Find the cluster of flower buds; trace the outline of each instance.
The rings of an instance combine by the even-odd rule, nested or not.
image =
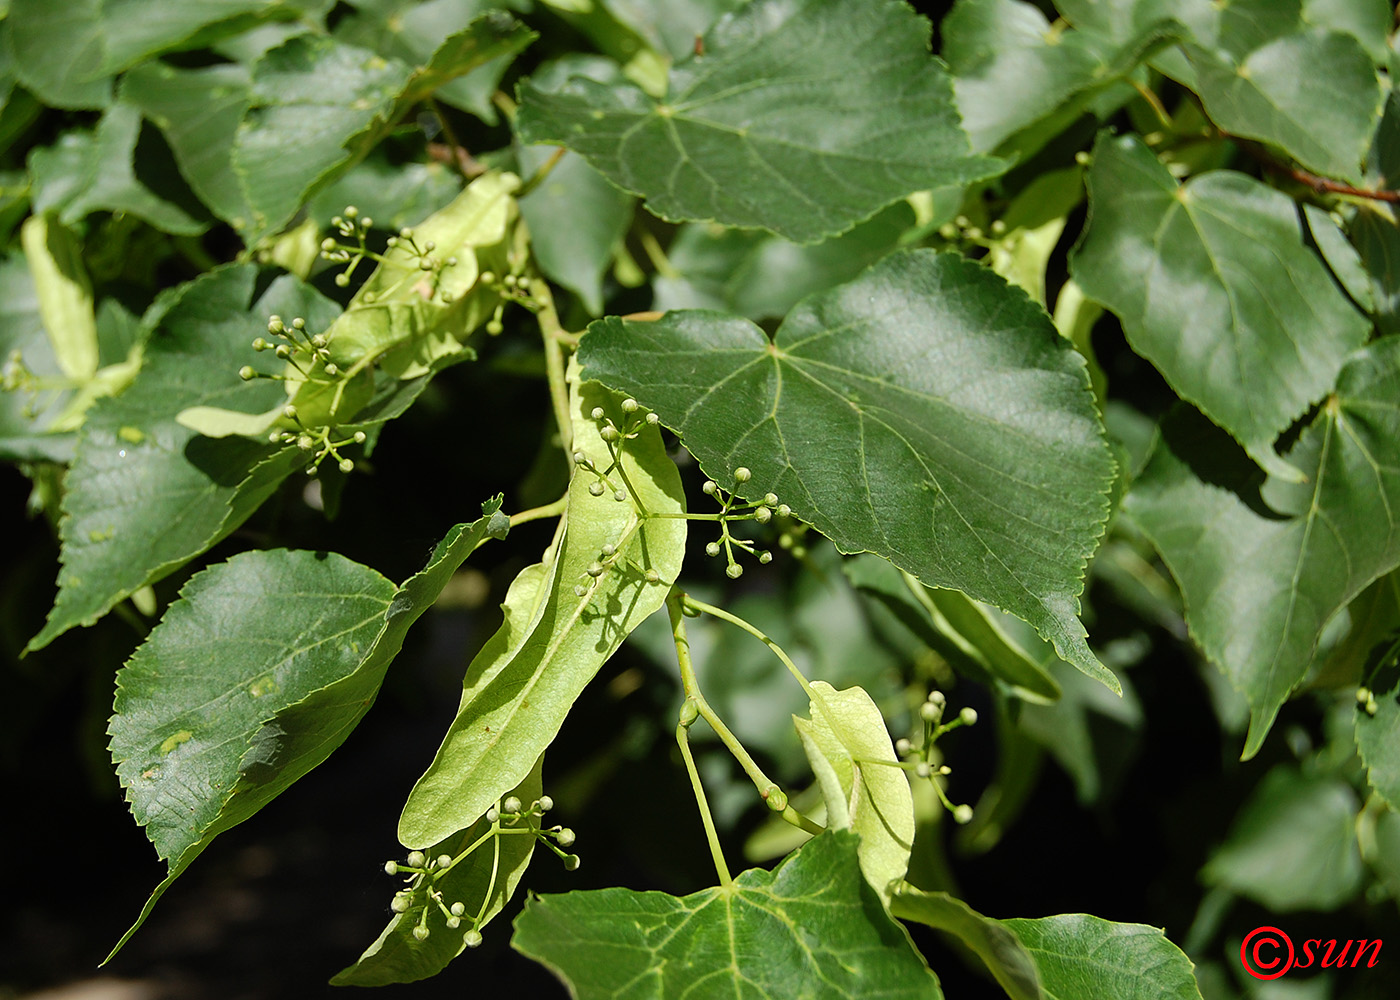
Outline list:
[[[471,925],[463,934],[463,944],[474,949],[483,942],[480,930],[495,889],[495,868],[476,916],[467,916],[467,903],[459,900],[449,903],[438,885],[459,863],[506,830],[528,832],[561,858],[567,871],[579,868],[579,857],[563,850],[575,842],[573,830],[557,825],[544,830],[539,821],[555,804],[546,794],[526,807],[517,796],[511,795],[487,811],[484,817],[491,829],[457,856],[443,854],[433,858],[420,850],[411,851],[403,862],[390,860],[383,865],[386,874],[405,877],[405,887],[396,892],[389,907],[396,914],[407,914],[419,908],[418,917],[410,933],[418,941],[426,941],[432,934],[429,922],[432,913],[441,914],[449,931],[459,931],[465,919]]]
[[[573,455],[574,464],[597,478],[587,487],[590,494],[598,498],[609,492],[615,501],[621,502],[629,499],[621,457],[627,442],[636,438],[645,427],[658,425],[659,419],[655,413],[649,412],[643,415],[637,401],[629,397],[621,402],[622,420],[621,427],[609,417],[602,406],[594,406],[589,415],[599,426],[599,434],[608,451],[609,463],[602,468],[582,450],[576,450]],[[612,477],[615,473],[618,478],[616,482]]]
[[[39,392],[46,387],[45,382],[33,373],[24,362],[20,349],[15,348],[9,354],[3,366],[0,366],[0,391],[17,391],[26,393],[30,396],[21,413],[27,419],[33,419],[42,408],[36,406],[36,398]]]
[[[787,504],[781,503],[776,495],[770,492],[757,502],[742,501],[732,493],[723,489],[714,480],[706,480],[702,485],[702,492],[715,498],[721,504],[721,510],[716,518],[720,525],[720,538],[707,544],[705,548],[707,556],[718,557],[722,551],[726,559],[726,575],[733,580],[742,576],[743,568],[735,559],[734,552],[739,550],[755,556],[761,565],[772,561],[772,552],[757,549],[752,541],[734,536],[730,530],[731,522],[750,520],[766,525],[775,517],[789,517],[792,511]],[[751,470],[740,466],[732,473],[737,484],[748,482],[752,477]]]
[[[944,734],[958,728],[975,725],[979,714],[971,707],[965,707],[949,721],[945,721],[946,699],[942,692],[933,689],[919,708],[921,728],[920,739],[917,744],[904,737],[895,742],[896,753],[905,761],[904,766],[918,777],[930,780],[941,801],[957,823],[964,824],[971,820],[973,813],[972,807],[966,804],[954,805],[948,797],[941,783],[935,779],[951,774],[951,768],[944,764],[934,764],[932,759],[935,742]]]
[[[1373,691],[1369,687],[1362,686],[1357,688],[1356,693],[1356,700],[1359,708],[1369,716],[1374,717],[1378,711],[1378,704]]]
[[[507,302],[515,302],[533,313],[538,312],[543,306],[530,293],[528,279],[521,274],[509,273],[499,276],[490,270],[480,273],[478,280],[482,285],[495,287],[502,300],[496,307],[492,317],[485,325],[486,334],[493,336],[499,335],[503,329],[502,319]]]
[[[953,221],[943,223],[938,229],[938,235],[943,239],[950,242],[961,242],[984,246],[989,246],[988,234],[994,240],[1005,235],[1007,231],[1006,224],[999,219],[991,222],[985,235],[982,228],[975,226],[965,215],[959,215]]]

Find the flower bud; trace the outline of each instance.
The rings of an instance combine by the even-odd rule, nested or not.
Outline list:
[[[326,375],[333,377],[337,376],[339,373],[339,369],[337,365],[333,363],[328,363],[324,365],[324,371]]]
[[[567,848],[571,846],[575,841],[576,837],[574,831],[568,828],[564,828],[555,833],[555,839],[559,846]]]
[[[766,550],[758,553],[757,557],[760,564],[766,565],[772,562],[773,557],[771,552]]]
[[[972,819],[973,815],[972,807],[966,804],[962,804],[955,807],[952,814],[955,821],[960,824],[966,824]]]
[[[410,896],[406,894],[397,895],[391,900],[390,907],[391,911],[395,913],[404,913],[410,908],[411,902]]]
[[[659,424],[660,418],[658,414],[654,412],[649,412],[645,418],[647,423],[654,426]]]
[[[932,774],[932,767],[926,762],[921,762],[916,765],[916,773],[919,778],[929,778]]]
[[[484,818],[489,823],[495,823],[499,818],[499,811],[494,807],[490,807],[486,812]]]
[[[718,487],[714,481],[707,480],[701,485],[702,493],[709,495],[714,495]]]
[[[737,579],[743,575],[743,567],[737,563],[733,563],[726,567],[726,575],[731,579]]]
[[[754,512],[754,516],[756,521],[761,524],[766,524],[772,519],[772,511],[767,507],[759,507]]]
[[[251,366],[245,365],[240,368],[238,373],[241,379],[245,381],[249,381],[257,377],[257,372]]]
[[[718,542],[713,542],[714,541],[706,544],[705,549],[706,554],[711,557],[719,556],[720,550],[720,546]]]
[[[541,813],[547,812],[554,808],[554,802],[551,797],[547,795],[542,795],[537,803]]]
[[[512,795],[507,797],[502,804],[502,811],[508,814],[512,814],[519,813],[522,807],[521,800],[517,797]]]
[[[461,925],[461,920],[459,916],[454,915],[447,918],[446,925],[449,929],[456,929]]]
[[[412,931],[412,936],[419,942],[425,941],[429,937],[430,933],[429,928],[425,925],[421,924],[414,927]]]
[[[407,862],[410,867],[423,867],[426,862],[426,855],[421,851],[411,851],[407,858]]]
[[[452,904],[449,909],[451,915],[461,917],[465,912],[465,904],[459,901]]]
[[[576,871],[580,865],[580,858],[574,854],[570,854],[564,858],[564,866],[567,871]]]
[[[471,948],[476,948],[482,943],[483,937],[477,929],[472,929],[465,932],[463,936],[463,941],[466,947]]]
[[[503,332],[503,324],[498,320],[493,319],[487,322],[485,329],[488,335],[493,336],[497,336]]]
[[[601,481],[596,481],[589,484],[588,491],[593,497],[601,497],[605,489]]]
[[[447,868],[451,866],[453,860],[451,856],[446,854],[442,854],[437,859],[437,866],[440,868]]]
[[[353,436],[353,441],[358,444],[363,444],[367,439],[367,434],[363,431],[356,431]]]
[[[777,515],[785,517],[791,515],[791,509],[789,505],[780,503],[776,509]]]
[[[385,873],[389,875],[394,875],[398,873],[398,863],[392,860],[385,863],[384,868]]]
[[[959,714],[959,718],[964,725],[970,726],[976,723],[978,719],[978,714],[975,709],[968,707],[964,707]]]
[[[297,417],[298,410],[294,405],[289,403],[282,408],[282,414],[285,418],[295,420]]]
[[[601,576],[604,572],[604,568],[599,562],[595,561],[588,566],[585,571],[590,576],[596,578]]]
[[[763,502],[764,504],[770,507],[776,506],[779,499],[776,494],[770,492],[764,495]]]
[[[896,741],[894,746],[897,754],[902,757],[908,755],[912,749],[912,745],[910,740],[906,738],[901,738]]]
[[[353,460],[344,457],[338,464],[339,471],[344,474],[348,474],[352,472],[355,466]]]
[[[623,400],[621,404],[621,408],[624,413],[632,413],[637,411],[640,407],[636,399],[630,397]]]
[[[646,581],[653,584],[661,582],[661,576],[657,570],[653,569],[648,569],[645,574]]]
[[[734,481],[742,483],[751,480],[751,471],[746,467],[739,467],[734,472]]]
[[[601,420],[605,417],[605,410],[601,407],[593,407],[590,413],[591,418],[596,421]]]
[[[936,722],[941,718],[942,712],[941,706],[926,702],[920,706],[919,713],[921,718],[927,722]]]
[[[297,437],[297,446],[302,450],[310,451],[314,446],[316,441],[309,435],[303,434]]]
[[[621,489],[616,489],[613,494],[614,501],[621,502],[627,499],[625,491]]]

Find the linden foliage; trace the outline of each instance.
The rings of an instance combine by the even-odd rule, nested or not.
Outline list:
[[[901,0],[651,0],[484,11],[475,3],[160,0],[141,9],[12,0],[0,12],[0,238],[0,455],[21,470],[59,540],[57,597],[25,651],[127,645],[108,731],[117,780],[168,871],[115,953],[200,852],[328,758],[370,709],[414,621],[464,581],[463,561],[514,568],[497,627],[466,666],[457,715],[407,798],[385,868],[388,926],[333,982],[371,986],[427,978],[495,932],[494,917],[515,906],[513,947],[557,973],[574,996],[941,997],[940,981],[899,920],[952,934],[1011,998],[1196,998],[1232,995],[1230,953],[1250,921],[1221,902],[1238,896],[1271,910],[1365,908],[1400,891],[1400,277],[1396,273],[1400,132],[1391,11],[1383,0],[956,1],[937,28]],[[1137,680],[1189,636],[1230,748],[1275,762],[1214,851],[1195,860],[1210,890],[1183,951],[1154,927],[1081,915],[988,918],[953,895],[943,841],[986,852],[1020,819],[1047,758],[1068,772],[1083,803],[1108,803],[1122,736],[1144,725]],[[715,885],[680,896],[616,886],[513,900],[539,847],[574,872],[591,837],[545,817],[584,815],[591,783],[578,779],[564,721],[622,645],[657,666],[639,682],[672,707],[638,724],[694,806]],[[443,470],[465,466],[487,483],[404,583],[316,545],[298,504],[326,510],[382,485],[375,457],[387,424],[407,415]],[[966,727],[995,728],[998,763],[983,789],[962,780]],[[392,485],[395,509],[417,524],[440,469]],[[523,433],[540,452],[523,479],[488,461]],[[1275,725],[1283,712],[1326,717],[1321,746]],[[742,823],[749,858],[779,862],[732,873]],[[112,618],[151,623],[137,646]],[[523,377],[535,408],[505,401]]]

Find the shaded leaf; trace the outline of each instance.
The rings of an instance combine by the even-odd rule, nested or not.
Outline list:
[[[1301,206],[1308,229],[1321,255],[1339,284],[1359,307],[1368,313],[1375,313],[1375,300],[1370,277],[1356,248],[1347,239],[1338,222],[1331,214],[1315,205],[1305,203]]]
[[[28,162],[36,184],[33,197],[35,212],[54,211],[62,222],[73,225],[95,211],[129,213],[166,232],[182,235],[200,234],[207,226],[186,213],[181,207],[160,197],[137,179],[134,170],[134,156],[141,125],[141,113],[131,105],[118,103],[107,109],[94,132],[67,132],[52,146],[35,148]]]
[[[98,347],[92,287],[82,259],[82,245],[76,236],[53,216],[35,213],[21,226],[21,241],[38,302],[38,310],[59,367],[66,376],[77,381],[91,378],[98,369]]]
[[[1400,334],[1400,227],[1388,206],[1368,205],[1358,209],[1349,226],[1349,234],[1368,275],[1374,302],[1375,327],[1383,335]]]
[[[1305,775],[1287,764],[1271,770],[1238,813],[1225,841],[1213,854],[1201,872],[1204,880],[1248,897],[1277,912],[1305,909],[1331,910],[1350,900],[1359,888],[1363,868],[1356,841],[1355,824],[1360,805],[1350,786],[1338,777]]]
[[[938,1000],[943,996],[936,979],[860,873],[854,834],[833,831],[809,841],[772,872],[752,868],[738,876],[731,886],[711,888],[684,897],[614,888],[532,898],[516,921],[512,947],[555,971],[579,1000],[598,1000],[624,995],[640,998],[681,998],[703,988],[707,994],[762,997],[885,998],[892,1000]]]
[[[787,316],[772,342],[750,321],[703,311],[672,312],[654,323],[609,318],[592,325],[579,350],[585,373],[655,409],[717,483],[733,484],[736,467],[751,469],[751,479],[732,488],[754,502],[770,490],[846,552],[875,551],[932,586],[957,589],[1033,623],[1066,660],[1117,690],[1117,682],[1088,649],[1076,615],[1083,568],[1102,528],[1113,470],[1082,359],[1024,294],[974,262],[922,250],[894,253],[845,286],[806,299]]]
[[[1037,919],[1014,918],[1000,922],[1014,933],[1036,964],[1046,1000],[1201,1000],[1190,959],[1157,928],[1139,924],[1117,923],[1086,914],[1065,914]]]
[[[430,607],[460,563],[489,536],[503,538],[509,527],[498,497],[484,505],[480,519],[454,527],[438,545],[425,568],[397,588],[373,570],[335,555],[282,550],[244,552],[193,577],[161,622],[118,675],[118,694],[110,727],[112,755],[133,813],[170,869],[108,959],[119,950],[144,921],[161,895],[218,834],[244,821],[329,756],[346,739],[374,701],[388,666],[401,648],[409,626]]]
[[[291,278],[279,278],[249,312],[256,269],[243,265],[211,272],[183,288],[147,345],[143,367],[135,381],[122,395],[100,399],[88,414],[66,484],[60,533],[62,545],[58,598],[44,628],[29,644],[35,650],[75,625],[92,623],[130,593],[165,576],[236,529],[287,475],[304,464],[306,453],[238,439],[213,442],[176,423],[173,415],[186,406],[218,404],[267,408],[284,395],[276,382],[244,382],[237,374],[268,314],[304,315],[314,322],[334,314],[335,306]]]
[[[1331,387],[1347,355],[1366,340],[1369,324],[1342,295],[1317,257],[1303,243],[1292,199],[1232,170],[1207,172],[1180,186],[1138,137],[1102,138],[1096,143],[1088,179],[1092,219],[1071,260],[1073,275],[1087,296],[1108,306],[1120,317],[1130,345],[1158,368],[1176,390],[1243,443],[1250,456],[1272,473],[1298,477],[1273,451],[1273,440]]]
[[[39,299],[26,260],[21,253],[0,259],[0,356],[6,365],[16,354],[26,370],[38,377],[56,378],[63,376],[40,314]],[[18,387],[0,392],[0,456],[9,461],[46,461],[65,462],[71,460],[75,435],[46,433],[71,393],[41,393]]]
[[[677,61],[693,54],[697,37],[703,37],[720,17],[743,6],[743,0],[602,0],[602,4],[618,21],[634,30],[659,53]]]
[[[714,26],[704,38],[704,56],[692,56],[673,67],[665,100],[656,101],[631,84],[608,86],[577,77],[551,93],[525,83],[517,126],[525,142],[562,144],[580,153],[614,183],[647,199],[647,208],[667,220],[713,220],[732,226],[764,228],[798,242],[812,242],[847,230],[886,205],[914,191],[986,177],[998,171],[999,162],[972,155],[958,121],[949,76],[928,53],[929,24],[894,0],[756,0]]]
[[[524,570],[506,597],[506,621],[468,667],[461,706],[429,768],[413,787],[399,822],[399,839],[406,847],[427,847],[474,823],[498,797],[521,780],[555,736],[581,690],[639,622],[660,607],[681,566],[686,531],[683,519],[641,520],[634,501],[650,512],[683,512],[683,494],[675,466],[666,455],[658,429],[643,423],[636,438],[628,441],[616,481],[629,497],[620,503],[610,495],[593,496],[587,487],[598,480],[576,464],[560,529],[543,562]],[[590,412],[598,406],[621,425],[620,399],[594,383],[580,386],[576,369],[571,372],[572,447],[606,470],[609,451]],[[606,567],[600,562],[603,545],[616,547]],[[595,577],[586,572],[596,561],[603,571]],[[656,582],[646,579],[647,569],[656,571]]]
[[[894,894],[891,912],[902,919],[915,921],[956,936],[979,957],[1011,1000],[1040,1000],[1044,996],[1034,961],[1016,936],[999,921],[985,917],[960,900],[942,892],[928,892],[906,885]]]
[[[1400,565],[1400,526],[1394,514],[1400,503],[1400,338],[1385,338],[1354,354],[1343,369],[1334,390],[1287,457],[1308,479],[1301,485],[1240,474],[1239,455],[1219,433],[1181,415],[1169,421],[1152,459],[1125,499],[1123,508],[1150,536],[1182,589],[1188,626],[1201,647],[1251,703],[1251,724],[1244,755],[1257,752],[1279,708],[1305,674],[1327,621],[1377,578]]]
[[[858,686],[838,691],[823,681],[812,681],[811,688],[817,698],[809,703],[810,720],[794,716],[794,722],[809,758],[820,779],[819,763],[835,777],[836,787],[822,786],[828,809],[828,829],[852,829],[860,838],[858,857],[866,879],[888,905],[892,885],[906,877],[914,834],[914,806],[908,778],[901,768],[880,710],[868,693]]]

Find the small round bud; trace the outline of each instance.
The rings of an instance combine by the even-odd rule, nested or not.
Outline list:
[[[726,575],[731,579],[737,579],[743,575],[743,567],[737,563],[733,563],[726,567]]]
[[[658,414],[654,412],[650,412],[646,415],[645,419],[648,424],[654,426],[660,423],[660,418]]]
[[[577,855],[571,854],[564,858],[564,866],[567,871],[576,871],[580,865],[580,859]]]
[[[544,813],[553,809],[555,804],[552,797],[543,794],[537,802],[540,812]]]
[[[908,755],[912,749],[912,745],[910,740],[906,738],[900,738],[894,743],[896,754],[902,757]]]
[[[446,854],[441,854],[436,860],[437,866],[440,868],[447,868],[451,866],[453,860],[451,856]]]
[[[555,841],[562,847],[570,847],[575,841],[575,834],[573,830],[568,828],[564,828],[555,833]]]
[[[392,876],[398,873],[398,863],[392,860],[385,863],[384,868],[385,873]]]
[[[629,397],[623,400],[621,404],[621,408],[624,413],[631,413],[636,412],[639,408],[638,402],[634,399]]]
[[[791,515],[791,509],[789,505],[780,503],[776,509],[776,513],[780,516],[786,517]]]
[[[573,589],[576,596],[581,598],[587,595],[588,591],[588,588],[581,584],[576,584]]]
[[[305,329],[305,321],[303,318],[297,317],[293,319],[291,324],[292,328],[299,331]]]
[[[966,232],[967,237],[971,240],[979,240],[982,238],[983,234],[982,230],[978,227],[970,227]]]
[[[592,419],[596,421],[601,420],[605,417],[605,410],[601,407],[594,407],[591,411],[590,415]]]
[[[1358,703],[1363,704],[1371,698],[1372,694],[1370,690],[1364,686],[1358,688],[1355,696]]]
[[[324,371],[326,375],[333,377],[337,376],[339,373],[339,369],[337,365],[333,363],[328,363],[324,365]]]
[[[278,345],[275,349],[274,353],[277,358],[284,360],[288,359],[291,354],[291,350],[289,346],[285,345]]]
[[[389,236],[386,241],[386,246],[392,248],[397,246],[400,241],[398,236]]]
[[[419,942],[425,941],[429,937],[430,933],[428,926],[420,925],[414,927],[412,931],[412,936]]]
[[[746,467],[739,467],[734,472],[734,481],[742,483],[751,480],[751,471]]]
[[[955,807],[952,814],[954,821],[960,824],[966,824],[973,818],[973,811],[970,805],[962,804]]]
[[[480,283],[486,285],[492,285],[496,280],[496,276],[494,272],[490,271],[483,271],[479,276]]]
[[[978,719],[978,714],[975,709],[968,707],[964,707],[959,713],[959,718],[964,725],[970,726],[976,723]]]
[[[941,717],[942,713],[941,706],[935,705],[927,702],[920,706],[919,713],[921,718],[927,722],[936,722]]]
[[[328,344],[328,338],[323,334],[316,334],[311,340],[312,345],[318,349],[325,348]]]
[[[616,489],[613,494],[614,501],[621,502],[626,500],[626,495],[625,491],[621,489]]]
[[[808,555],[805,546],[795,544],[791,550],[792,555],[799,560],[803,559]]]
[[[761,524],[766,524],[772,519],[772,511],[767,507],[760,507],[755,510],[754,515],[756,521]]]
[[[615,554],[616,550],[615,546],[610,543],[605,543],[600,550],[601,555],[605,557],[609,557]]]
[[[946,704],[946,696],[940,691],[932,690],[927,697],[927,702],[941,707]]]
[[[366,216],[361,220],[361,224],[367,229],[373,227],[373,220],[370,216]]]
[[[770,492],[764,495],[763,502],[764,504],[770,507],[776,506],[779,502],[776,494]]]
[[[501,809],[505,813],[510,814],[519,813],[522,807],[521,800],[517,797],[512,795],[507,797],[502,803]]]
[[[785,792],[776,785],[771,785],[766,791],[764,795],[765,801],[768,807],[771,811],[781,813],[787,808],[788,802],[788,798]]]
[[[587,460],[587,456],[581,451],[574,451],[572,458],[575,464],[582,465],[586,464]]]
[[[395,913],[404,913],[410,908],[411,902],[410,897],[406,894],[401,895],[397,895],[391,900],[390,907],[391,911]]]
[[[398,233],[399,238],[406,240],[410,240],[413,238],[414,234],[413,230],[409,227],[402,227]]]
[[[273,431],[269,433],[268,438],[269,442],[274,443],[278,443],[282,441],[282,432],[278,431]]]
[[[493,336],[499,336],[503,331],[503,325],[501,321],[493,319],[487,322],[485,328],[488,335]]]
[[[367,439],[367,434],[363,431],[356,431],[353,436],[353,441],[358,444],[363,444]]]
[[[330,251],[335,249],[336,243],[333,238],[327,237],[321,242],[320,247],[322,251]]]
[[[593,497],[601,497],[605,489],[601,481],[596,481],[589,484],[588,491]]]
[[[611,424],[609,424],[600,429],[600,437],[607,442],[616,442],[621,436],[620,430]]]
[[[706,544],[705,549],[706,554],[711,557],[714,557],[719,555],[721,548],[718,542],[711,542]]]
[[[271,348],[272,346],[264,337],[257,337],[252,342],[253,349],[260,352]]]
[[[459,901],[450,905],[449,912],[454,916],[462,916],[465,912],[465,904]]]
[[[645,574],[646,581],[653,584],[661,582],[661,576],[657,570],[653,569],[648,569]]]
[[[241,379],[245,381],[251,380],[257,377],[257,372],[250,366],[245,365],[240,368],[238,373]]]
[[[940,225],[938,229],[938,235],[945,240],[955,240],[958,234],[958,228],[951,222]]]
[[[354,462],[348,458],[343,458],[338,464],[339,471],[345,474],[351,473],[354,469]]]
[[[773,557],[771,552],[766,550],[758,553],[757,557],[759,564],[766,565],[772,562]]]
[[[444,262],[445,266],[450,267],[455,267],[458,263],[458,258],[455,256],[448,256]]]
[[[495,823],[499,818],[499,811],[494,807],[490,807],[486,812],[484,817],[488,823]]]
[[[419,263],[419,269],[426,272],[433,270],[435,263],[430,257],[423,257]]]
[[[276,334],[281,332],[285,329],[281,318],[278,314],[272,314],[269,318],[267,326],[268,332]]]
[[[503,278],[503,284],[507,287],[515,287],[518,282],[517,276],[513,274],[506,274]]]
[[[434,241],[429,240],[424,243],[423,247],[425,251],[430,252],[436,249],[436,245]]]
[[[350,281],[348,274],[341,272],[336,275],[333,280],[335,285],[342,288],[347,287]]]
[[[315,443],[314,439],[309,435],[304,434],[297,437],[297,446],[302,450],[309,451],[314,447]]]
[[[295,405],[288,403],[282,409],[282,413],[285,418],[296,420],[298,411]]]
[[[604,568],[599,562],[594,561],[587,567],[585,572],[590,576],[596,578],[601,576],[604,572]]]
[[[1005,234],[1007,230],[1006,223],[1001,219],[997,219],[990,224],[990,233],[994,236],[1001,236]]]
[[[954,223],[958,228],[963,229],[967,228],[970,224],[970,221],[968,217],[964,215],[959,215],[954,218]]]
[[[460,917],[456,915],[452,915],[447,918],[446,925],[449,929],[457,929],[461,923]]]
[[[1080,151],[1075,154],[1075,162],[1082,166],[1088,166],[1092,161],[1092,155],[1086,151]]]
[[[483,939],[481,934],[477,929],[472,929],[465,932],[463,936],[464,945],[469,948],[475,948],[481,945]]]
[[[703,493],[707,495],[714,495],[718,487],[714,481],[706,480],[701,487]]]
[[[359,211],[357,207],[353,205],[348,205],[344,210],[344,217],[347,219],[353,219],[357,217],[359,213]]]
[[[929,778],[932,774],[932,767],[926,762],[921,762],[916,765],[916,773],[919,778]]]
[[[687,698],[683,703],[679,712],[678,721],[680,726],[687,728],[695,722],[699,715],[698,703],[692,698]]]
[[[426,862],[426,855],[421,851],[411,851],[407,858],[407,862],[410,867],[423,867]]]

